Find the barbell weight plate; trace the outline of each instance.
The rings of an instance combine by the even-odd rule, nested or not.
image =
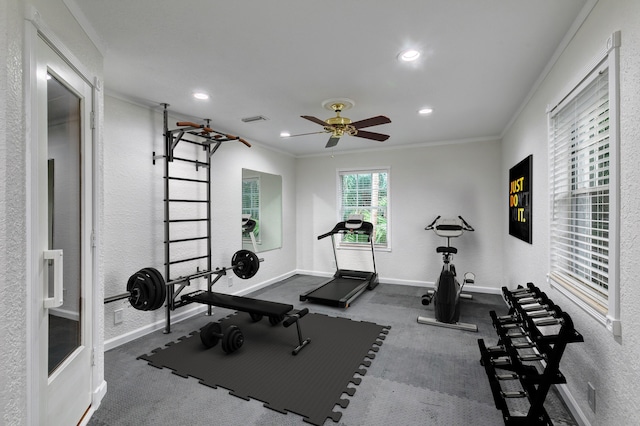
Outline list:
[[[153,279],[154,286],[155,290],[155,297],[149,309],[150,310],[155,310],[160,309],[163,305],[165,301],[166,297],[166,287],[165,282],[160,272],[154,268],[151,267],[143,269],[143,270],[148,272]]]
[[[158,290],[156,282],[156,278],[154,274],[148,268],[144,268],[139,271],[145,276],[145,282],[147,290],[149,297],[149,302],[146,310],[154,310],[157,302],[157,298],[159,290]]]
[[[147,301],[145,304],[145,311],[152,310],[152,309],[156,302],[157,290],[156,279],[145,267],[138,272],[144,276],[143,286],[145,286],[147,297]]]
[[[222,332],[220,324],[216,322],[211,322],[202,328],[200,332],[200,338],[203,345],[208,349],[216,346],[220,339]]]
[[[126,289],[127,292],[131,292],[135,281],[137,279],[137,275],[138,274],[134,273],[129,278],[127,282]]]
[[[137,310],[141,310],[143,311],[148,310],[149,301],[149,297],[148,290],[146,282],[146,276],[139,271],[134,274],[135,276],[131,286],[130,294],[129,300],[132,306]]]
[[[240,250],[233,254],[231,264],[232,262],[232,268],[236,276],[242,279],[248,279],[254,276],[258,272],[260,265],[260,261],[256,254],[248,250]]]
[[[164,305],[166,298],[167,291],[165,282],[163,278],[161,273],[157,270],[153,268],[149,269],[156,274],[157,279],[158,293],[156,299],[158,303],[156,305],[154,309],[160,309]]]
[[[226,329],[223,337],[222,338],[222,348],[224,352],[228,354],[236,351],[243,345],[244,341],[244,337],[239,327],[232,325]]]

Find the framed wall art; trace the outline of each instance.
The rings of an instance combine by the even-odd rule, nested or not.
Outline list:
[[[532,184],[531,180],[532,166],[532,155],[530,155],[509,170],[509,213],[508,217],[509,223],[509,234],[530,244],[532,243]]]

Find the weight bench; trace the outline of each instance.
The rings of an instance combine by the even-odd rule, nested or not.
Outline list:
[[[292,354],[297,355],[306,345],[310,343],[310,338],[303,339],[300,327],[299,320],[309,312],[307,308],[300,310],[295,310],[292,305],[275,302],[256,299],[240,296],[231,295],[203,290],[199,290],[182,296],[181,300],[187,303],[198,303],[230,309],[239,311],[249,313],[253,321],[259,321],[264,316],[268,316],[271,324],[275,325],[282,321],[284,327],[288,327],[295,323],[297,328],[298,340],[298,346],[293,349]]]

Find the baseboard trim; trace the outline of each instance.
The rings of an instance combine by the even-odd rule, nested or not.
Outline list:
[[[107,391],[107,382],[103,379],[102,381],[98,387],[93,391],[92,396],[92,406],[96,409],[99,407],[104,396],[106,395]]]
[[[107,382],[103,380],[96,388],[92,393],[92,400],[91,405],[81,420],[78,425],[81,426],[87,426],[92,416],[97,410],[100,406],[102,400],[107,392]]]
[[[144,336],[153,332],[164,328],[166,324],[165,318],[115,337],[104,341],[104,348],[105,352]],[[199,305],[187,310],[174,311],[171,316],[171,325],[185,320],[199,314],[204,313],[207,309],[207,305]]]
[[[252,286],[231,294],[235,295],[242,296],[267,287],[289,278],[297,274],[295,270],[294,270],[273,278],[269,280],[256,284]]]
[[[575,419],[579,426],[591,426],[591,424],[586,416],[579,406],[576,400],[571,393],[568,388],[566,384],[557,384],[556,387],[562,399],[570,411],[574,419]]]

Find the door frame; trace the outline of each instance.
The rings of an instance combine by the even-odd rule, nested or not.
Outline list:
[[[38,130],[37,51],[38,38],[42,38],[90,87],[92,92],[91,144],[93,145],[91,162],[92,174],[91,198],[92,214],[91,256],[88,260],[92,266],[91,284],[93,287],[91,299],[85,302],[91,305],[90,331],[92,335],[91,390],[92,395],[89,414],[97,408],[106,393],[106,384],[104,380],[103,333],[103,322],[98,320],[103,317],[103,286],[101,281],[99,232],[100,228],[102,189],[101,176],[99,172],[100,145],[99,124],[102,84],[101,80],[90,72],[42,20],[41,15],[34,7],[28,6],[25,13],[24,54],[23,68],[24,78],[24,100],[26,131],[25,137],[26,149],[26,232],[27,236],[26,263],[27,322],[26,327],[27,352],[26,361],[27,391],[26,412],[28,425],[43,424],[41,408],[43,404],[42,374],[48,375],[48,368],[41,366],[40,357],[42,346],[39,330],[39,317],[42,306],[41,286],[38,280],[38,270],[40,255],[38,241],[38,207],[40,202],[38,195]],[[83,423],[87,422],[91,415],[85,415]]]

